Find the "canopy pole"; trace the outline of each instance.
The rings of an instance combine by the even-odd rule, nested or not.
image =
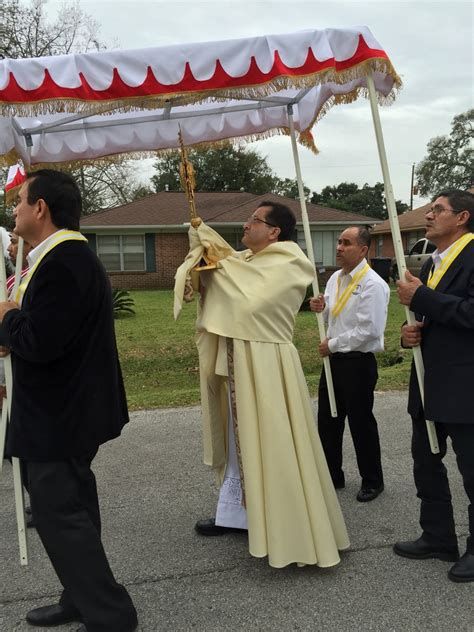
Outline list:
[[[291,104],[287,106],[287,111],[292,148],[297,180],[302,217],[307,253],[308,257],[315,269],[315,275],[313,279],[312,285],[314,296],[318,296],[320,293],[316,268],[311,234],[302,179],[293,119],[293,107]],[[332,417],[337,417],[337,410],[329,356],[323,359],[331,413]],[[323,341],[326,337],[324,321],[322,313],[317,313],[316,317],[319,333],[320,340]]]
[[[7,423],[7,419],[8,415],[7,410],[8,403],[6,398],[3,398],[3,402],[0,420],[0,473],[2,472],[4,460],[3,456],[5,452],[5,446]]]
[[[14,301],[21,279],[21,275],[23,267],[24,238],[20,237],[18,239],[17,259],[16,257],[14,284],[10,295]]]
[[[20,564],[23,566],[28,564],[28,551],[27,536],[24,503],[24,497],[22,477],[20,465],[20,460],[16,457],[12,457],[13,477],[16,515],[20,556]],[[1,429],[2,435],[0,444],[4,445],[7,422],[7,417],[10,418],[13,387],[11,355],[10,354],[4,358],[5,377],[7,396],[3,403]],[[0,300],[7,301],[6,278],[6,273],[4,253],[0,253]],[[16,276],[18,273],[18,268],[22,269],[22,253],[19,248],[16,264]],[[1,452],[0,459],[3,459],[3,452]]]
[[[401,235],[396,208],[395,199],[391,182],[381,126],[375,87],[372,74],[368,74],[366,78],[372,115],[378,150],[383,176],[386,201],[394,247],[400,279],[405,279],[406,267]],[[418,383],[422,402],[424,407],[424,368],[420,345],[412,349]],[[427,431],[431,450],[433,454],[439,453],[439,448],[435,425],[432,421],[426,420]],[[406,305],[405,307],[407,323],[414,326],[416,322],[415,316]]]

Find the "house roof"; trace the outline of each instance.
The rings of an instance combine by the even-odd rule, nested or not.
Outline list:
[[[412,210],[413,211],[408,211],[398,216],[401,233],[413,230],[421,230],[425,228],[425,215],[431,205],[431,201],[422,206]],[[386,220],[379,224],[372,230],[372,234],[386,234],[391,232],[389,220]],[[474,188],[468,189],[468,191],[474,194]]]
[[[81,219],[81,227],[142,226],[165,227],[189,223],[189,206],[184,193],[163,191],[125,205],[100,211]],[[298,222],[301,222],[301,212],[299,200],[272,194],[259,195],[238,191],[227,191],[223,192],[195,192],[195,198],[198,215],[211,225],[231,223],[243,224],[263,200],[283,203],[293,210]],[[374,225],[380,221],[375,218],[318,205],[307,203],[308,214],[310,223],[330,223]]]
[[[431,204],[430,202],[417,208],[399,215],[398,218],[401,232],[424,229],[425,225],[425,214],[428,210]],[[375,227],[372,231],[372,235],[389,233],[391,232],[390,221],[387,219]]]

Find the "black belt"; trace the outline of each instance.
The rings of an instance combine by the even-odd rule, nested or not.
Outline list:
[[[349,351],[351,352],[336,352],[331,354],[331,357],[336,358],[360,358],[373,353],[371,352]]]

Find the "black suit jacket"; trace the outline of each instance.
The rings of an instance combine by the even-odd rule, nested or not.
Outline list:
[[[425,417],[432,421],[448,423],[465,423],[474,424],[474,402],[473,398],[474,380],[474,243],[472,240],[463,250],[444,275],[434,291],[424,285],[417,290],[412,300],[410,307],[416,314],[418,320],[424,319],[421,346],[425,369]],[[413,365],[410,380],[408,412],[413,416],[422,416],[423,413],[416,375]],[[420,276],[421,280],[426,283],[432,264],[431,258],[423,267]]]
[[[99,445],[119,435],[128,418],[127,406],[116,346],[110,285],[103,266],[85,242],[69,241],[59,245],[43,258],[28,285],[20,310],[12,310],[7,313],[0,328],[0,343],[11,348],[14,386],[11,418],[7,439],[7,454],[28,460],[49,461],[93,453]]]

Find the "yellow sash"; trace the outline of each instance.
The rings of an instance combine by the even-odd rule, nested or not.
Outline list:
[[[341,296],[339,296],[341,275],[338,276],[337,283],[336,302],[332,310],[332,316],[338,316],[345,306],[358,283],[363,278],[370,268],[367,262],[366,264],[353,278],[351,282],[344,291]]]
[[[453,262],[461,252],[474,238],[474,234],[470,232],[464,235],[453,243],[446,257],[444,257],[439,267],[435,272],[431,272],[427,284],[428,288],[435,289]]]
[[[19,286],[15,294],[14,301],[20,304],[26,291],[27,287],[39,264],[46,255],[57,246],[62,243],[68,241],[88,241],[80,232],[64,229],[62,229],[55,234],[55,238],[40,256],[19,285]]]

